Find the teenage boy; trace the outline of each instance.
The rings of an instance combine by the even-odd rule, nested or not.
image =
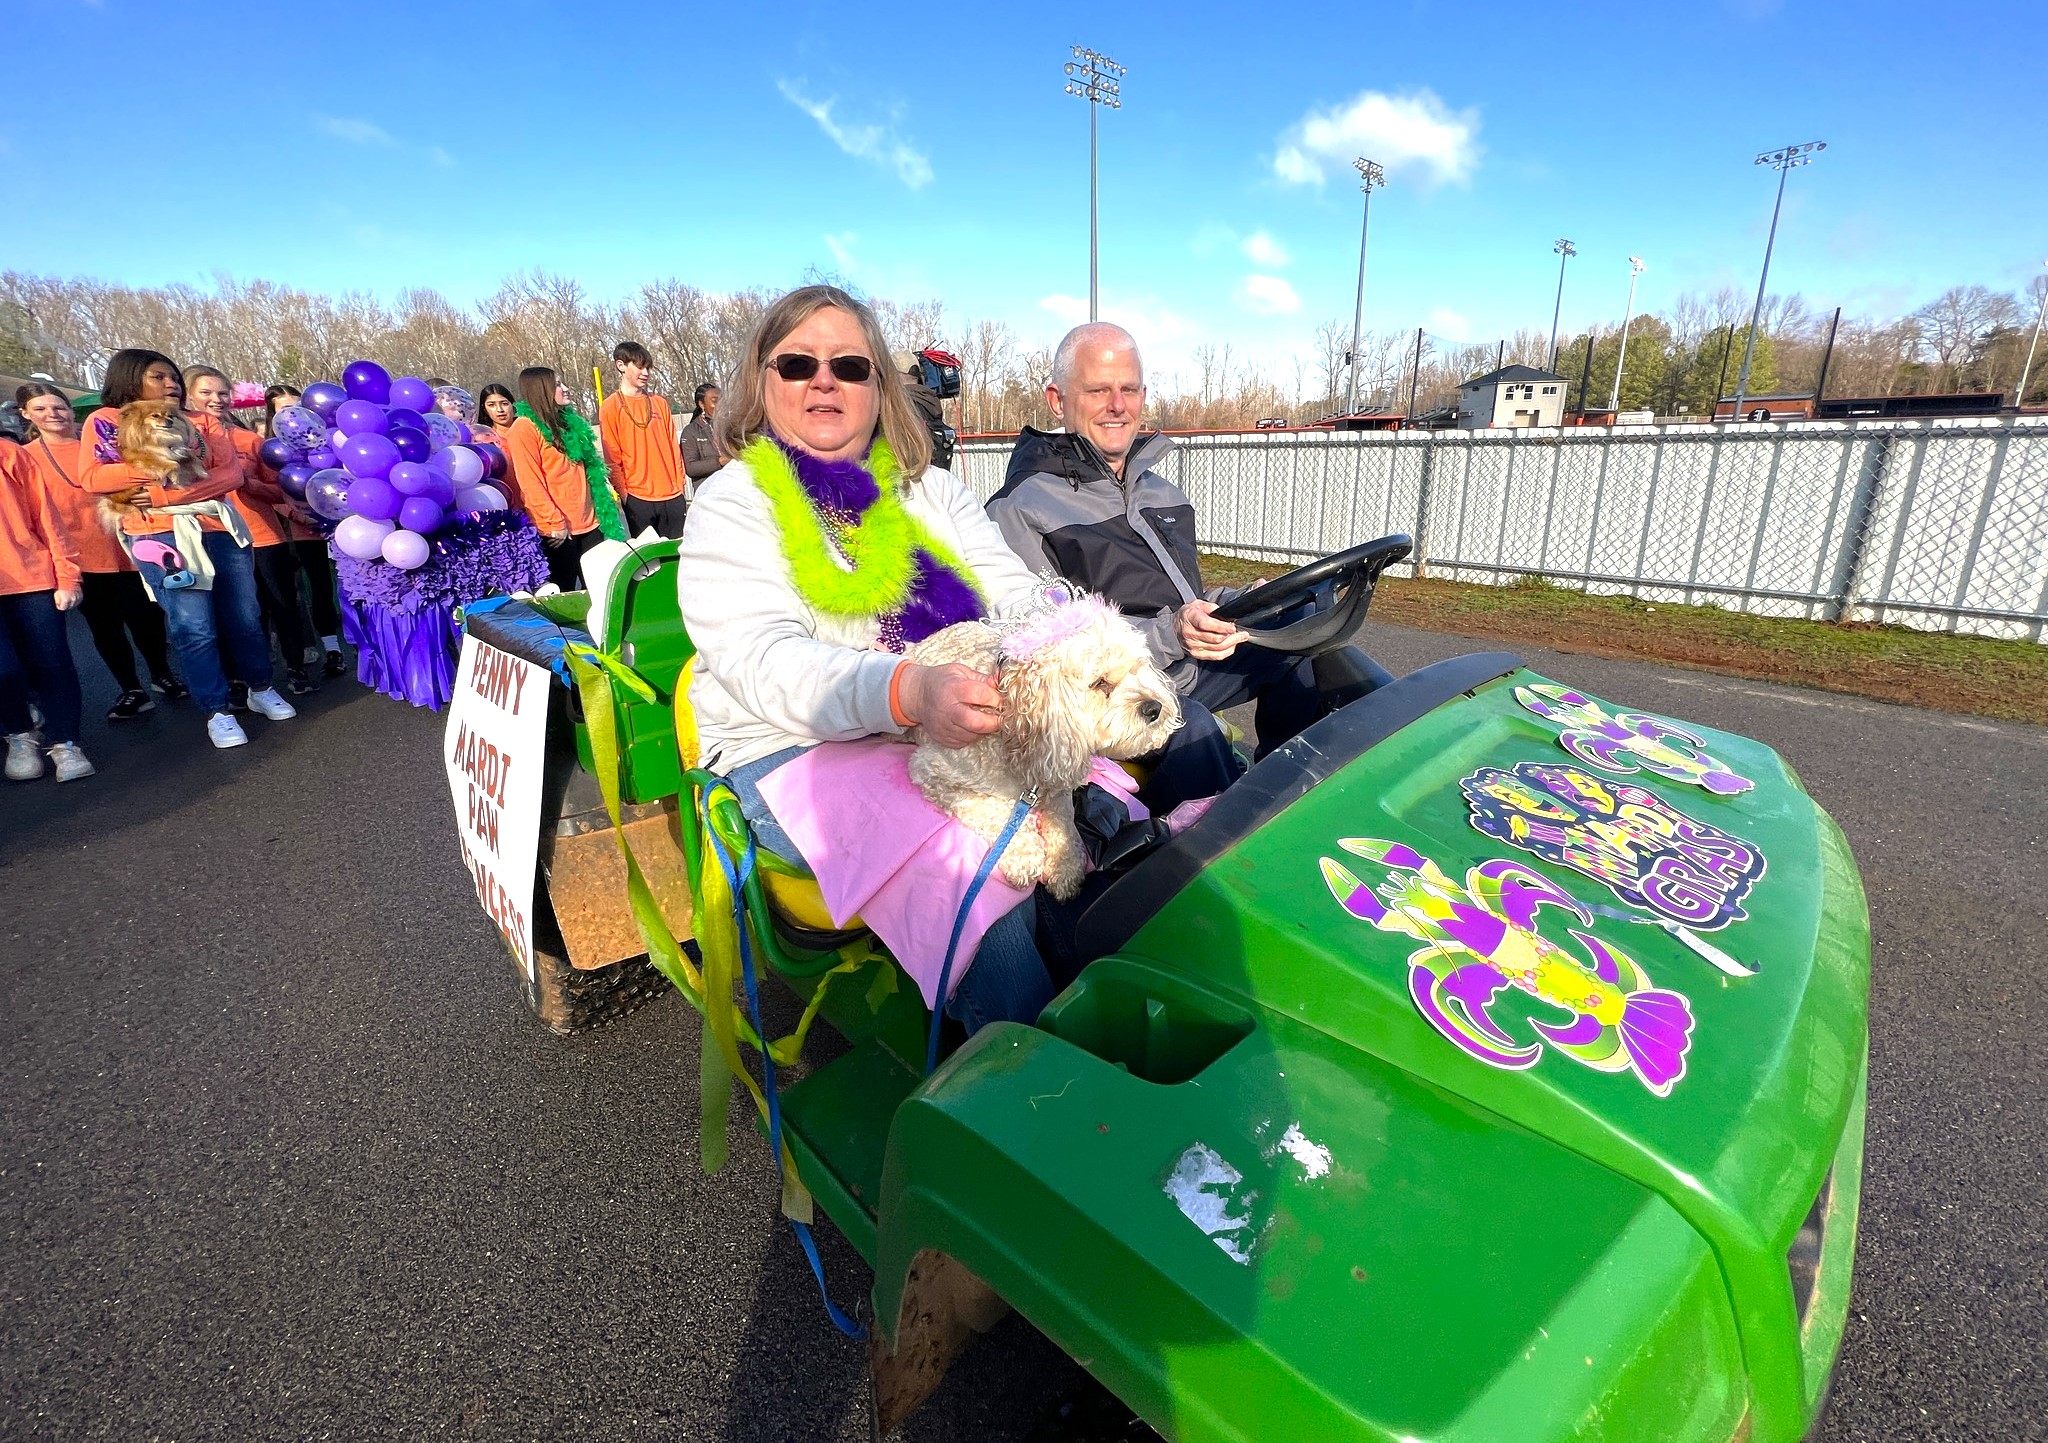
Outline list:
[[[599,407],[599,432],[605,463],[622,498],[629,534],[637,535],[650,526],[661,536],[674,539],[682,535],[685,516],[684,473],[669,402],[647,390],[653,360],[647,349],[635,341],[623,341],[614,348],[613,358],[618,387]]]

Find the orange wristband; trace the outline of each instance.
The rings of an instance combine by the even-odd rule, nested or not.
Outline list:
[[[889,686],[888,699],[892,717],[897,724],[907,730],[916,724],[904,711],[900,702],[900,688],[906,669],[911,663],[903,661],[893,670]]]

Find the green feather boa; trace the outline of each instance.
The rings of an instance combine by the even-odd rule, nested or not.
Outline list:
[[[609,481],[608,472],[595,436],[589,424],[573,409],[562,410],[562,434],[559,439],[526,401],[515,404],[515,413],[533,423],[545,442],[559,450],[571,462],[582,466],[590,492],[599,530],[606,538],[622,541],[627,540],[627,531]]]
[[[901,611],[909,599],[916,574],[916,554],[921,548],[980,594],[974,574],[902,504],[898,464],[886,441],[878,437],[864,462],[880,492],[857,523],[838,535],[836,548],[786,453],[765,435],[746,447],[739,457],[771,504],[779,533],[780,547],[795,587],[815,612],[856,621],[879,618]],[[850,567],[839,564],[842,553]]]

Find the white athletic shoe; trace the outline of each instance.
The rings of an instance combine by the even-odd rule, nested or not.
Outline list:
[[[223,749],[245,745],[248,740],[246,733],[234,717],[225,711],[211,716],[207,724],[207,733],[214,747]]]
[[[42,776],[44,769],[43,752],[38,734],[30,732],[7,735],[7,753],[4,770],[7,779],[17,781],[33,780]]]
[[[96,769],[76,743],[59,743],[49,748],[49,755],[55,767],[56,777],[59,783],[86,778],[95,774]]]
[[[295,718],[297,710],[272,687],[258,691],[251,689],[248,699],[249,707],[271,721],[280,721]]]

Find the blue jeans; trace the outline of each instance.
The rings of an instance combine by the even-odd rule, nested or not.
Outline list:
[[[986,931],[965,975],[960,977],[946,1005],[946,1014],[961,1024],[970,1035],[996,1020],[1033,1023],[1055,993],[1035,936],[1036,899],[1030,898],[1003,915]],[[758,845],[786,859],[801,860],[801,855],[760,794],[759,780],[806,749],[793,747],[732,769],[726,776],[752,828]],[[955,958],[956,972],[965,959]]]
[[[1255,761],[1292,738],[1322,716],[1322,701],[1315,684],[1311,660],[1247,644],[1241,644],[1229,658],[1221,661],[1195,661],[1196,673],[1193,685],[1185,694],[1212,712],[1221,712],[1256,698],[1255,726],[1258,740]]]
[[[49,745],[78,742],[82,707],[81,685],[69,651],[64,615],[56,609],[53,591],[43,590],[0,596],[0,733],[21,734],[35,730],[28,706],[31,696],[44,713],[43,740]]]
[[[238,677],[256,691],[270,688],[274,682],[268,637],[264,634],[252,552],[223,531],[207,531],[202,542],[214,569],[211,590],[164,588],[162,568],[152,562],[138,562],[138,567],[165,612],[170,638],[179,655],[183,677],[201,711],[209,715],[229,710],[229,687],[220,661],[223,647]],[[168,532],[145,538],[175,546],[175,537]]]

